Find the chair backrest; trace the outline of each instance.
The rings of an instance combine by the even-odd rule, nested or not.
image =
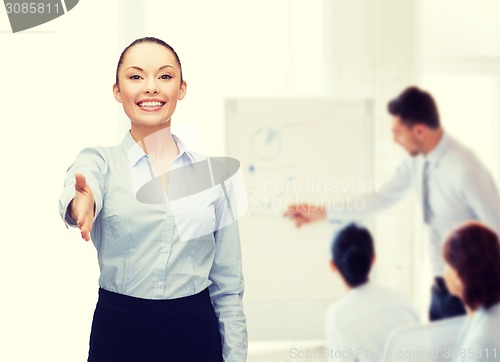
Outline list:
[[[398,328],[391,333],[386,341],[382,361],[384,362],[388,361],[423,362],[453,361],[457,355],[453,349],[462,326],[465,321],[466,316],[461,316],[415,326]]]

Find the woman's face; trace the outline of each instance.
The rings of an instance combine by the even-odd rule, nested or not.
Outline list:
[[[122,104],[125,112],[131,121],[132,128],[149,130],[154,131],[168,126],[176,107],[177,101],[184,98],[186,90],[186,83],[181,81],[180,67],[173,53],[163,46],[155,43],[139,43],[128,49],[118,72],[119,85],[113,85],[113,92],[116,100]]]
[[[450,293],[451,294],[463,300],[463,284],[459,276],[457,271],[452,266],[445,262],[444,272],[443,276],[447,287]]]

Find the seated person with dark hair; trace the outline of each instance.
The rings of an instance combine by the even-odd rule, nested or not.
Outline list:
[[[334,271],[338,271],[349,290],[348,294],[331,306],[328,310],[326,316],[326,333],[328,352],[331,359],[343,361],[379,361],[382,354],[385,341],[390,332],[397,327],[419,323],[418,314],[406,296],[402,292],[377,285],[369,281],[369,274],[375,259],[374,246],[372,236],[366,228],[354,224],[350,224],[341,230],[334,239],[332,246],[332,257],[331,266]]]
[[[468,316],[458,338],[457,344],[453,351],[457,361],[481,361],[500,360],[500,245],[498,237],[494,231],[479,222],[469,222],[456,230],[450,235],[444,246],[445,267],[444,276],[449,292],[461,299],[465,306]]]

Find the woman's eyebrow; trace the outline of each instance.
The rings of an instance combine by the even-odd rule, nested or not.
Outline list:
[[[169,67],[175,70],[175,68],[173,66],[169,65],[164,65],[157,69],[160,70],[161,70],[165,68]],[[131,66],[126,69],[129,69],[131,68],[136,69],[140,71],[144,71],[143,69],[137,66]]]
[[[127,70],[132,68],[135,69],[140,70],[138,71],[143,71],[143,69],[137,66],[131,66],[127,68]]]

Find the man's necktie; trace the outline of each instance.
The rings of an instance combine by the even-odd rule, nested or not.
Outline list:
[[[425,223],[429,223],[433,215],[429,200],[429,161],[425,161],[425,163],[423,173],[423,182],[422,186],[423,196],[423,207],[424,219]]]

